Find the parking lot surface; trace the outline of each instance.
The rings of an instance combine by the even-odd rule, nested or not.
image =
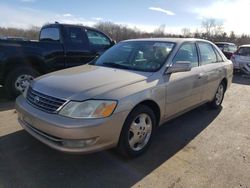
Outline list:
[[[159,129],[154,141],[149,150],[143,155],[135,159],[129,160],[122,157],[113,150],[105,151],[87,155],[74,155],[64,154],[49,148],[32,137],[21,128],[18,124],[13,102],[7,101],[3,95],[3,91],[0,87],[0,187],[90,187],[188,187],[213,187],[217,188],[244,187],[250,187],[250,79],[241,75],[235,75],[232,86],[227,92],[221,109],[217,110],[210,110],[205,106],[200,107],[190,112],[167,123]]]

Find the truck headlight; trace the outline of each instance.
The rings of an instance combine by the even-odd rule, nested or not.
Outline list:
[[[87,119],[94,118],[102,118],[107,117],[111,115],[115,109],[117,105],[117,102],[112,100],[86,100],[88,101],[79,102],[71,101],[64,106],[60,111],[59,114],[67,117],[76,118],[89,118]]]

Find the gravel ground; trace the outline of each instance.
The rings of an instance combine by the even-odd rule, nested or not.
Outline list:
[[[243,188],[250,187],[250,78],[240,76],[236,74],[231,87],[227,92],[221,109],[217,110],[210,110],[203,106],[169,122],[164,126],[159,129],[155,140],[148,152],[138,158],[131,160],[127,160],[118,155],[114,150],[105,151],[88,155],[74,155],[64,154],[51,149],[39,142],[28,134],[18,125],[14,108],[14,103],[6,100],[1,95],[0,98],[0,187],[74,187],[179,187],[207,187],[224,188],[236,187]],[[0,95],[3,93],[0,87]]]

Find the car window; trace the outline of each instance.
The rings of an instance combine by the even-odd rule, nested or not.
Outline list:
[[[237,50],[237,46],[234,44],[216,44],[220,49],[221,51],[229,53],[233,53]]]
[[[174,43],[170,42],[166,42],[144,41],[134,41],[132,42],[122,42],[114,46],[108,50],[102,55],[100,57],[95,63],[95,65],[102,66],[112,67],[117,68],[133,70],[149,72],[153,72],[158,70],[166,61],[174,46]]]
[[[223,62],[223,58],[222,57],[216,48],[214,48],[214,50],[217,56],[217,62]]]
[[[176,63],[178,61],[187,61],[191,62],[192,66],[193,67],[197,67],[198,65],[198,58],[197,51],[196,47],[194,43],[186,43],[181,46],[173,60],[173,63]]]
[[[229,53],[233,53],[237,50],[237,46],[235,45],[228,45],[228,49],[227,49]]]
[[[199,42],[198,45],[200,52],[201,60],[201,64],[204,65],[212,63],[216,63],[217,61],[217,57],[214,50],[213,49],[212,45],[208,43],[203,42]]]
[[[250,47],[240,47],[237,53],[239,55],[246,56],[250,56]]]
[[[40,37],[41,42],[42,40],[45,41],[43,40],[50,41],[59,41],[60,39],[60,33],[58,28],[44,28],[41,30]]]
[[[82,28],[78,27],[80,28],[74,27],[65,27],[66,39],[67,42],[73,44],[81,44],[86,43],[86,38],[85,40],[84,34]]]
[[[87,30],[87,36],[89,40],[90,44],[95,45],[110,46],[111,44],[110,39],[104,35],[98,32],[91,30]]]
[[[224,51],[224,49],[225,45],[223,44],[215,44],[221,49],[219,50]]]

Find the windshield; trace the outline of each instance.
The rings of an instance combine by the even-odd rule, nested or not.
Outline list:
[[[228,51],[232,53],[234,53],[237,49],[238,48],[234,45],[229,45],[228,47]]]
[[[60,40],[60,36],[59,29],[57,28],[44,28],[41,30],[40,37],[40,41],[58,41]]]
[[[166,61],[174,46],[174,43],[170,42],[143,41],[131,41],[129,42],[122,42],[118,44],[111,48],[107,51],[95,62],[92,64],[99,66],[104,66],[116,68],[134,70],[139,71],[150,72],[154,72],[161,68],[161,67]]]
[[[238,51],[237,55],[238,54],[239,55],[246,56],[250,56],[250,47],[241,47]]]
[[[224,52],[234,53],[237,49],[237,46],[232,44],[217,44],[218,47]]]

